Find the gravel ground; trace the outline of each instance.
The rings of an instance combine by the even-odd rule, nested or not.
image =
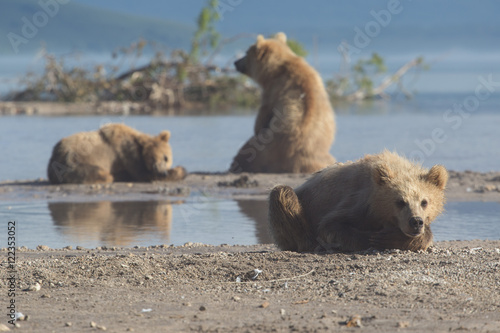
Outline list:
[[[443,332],[453,331],[500,332],[500,241],[437,242],[428,252],[415,253],[396,250],[380,252],[372,251],[357,253],[303,254],[279,251],[272,245],[246,246],[212,246],[189,244],[179,247],[160,246],[147,248],[81,249],[52,250],[42,247],[38,250],[19,249],[16,254],[16,309],[29,317],[27,321],[17,321],[22,332],[80,332],[106,330],[112,332],[193,332],[281,332],[298,331],[309,332],[348,331],[377,332]],[[2,278],[2,307],[6,313],[8,281]],[[6,261],[2,260],[1,272],[7,273]],[[6,259],[7,253],[4,248],[0,254]],[[3,314],[3,323],[9,326]]]

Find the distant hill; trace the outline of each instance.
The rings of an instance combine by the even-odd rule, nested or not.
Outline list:
[[[9,33],[15,33],[11,37],[18,41],[17,36],[28,43],[20,42],[17,46],[20,54],[29,54],[39,49],[44,42],[49,51],[73,51],[108,52],[117,48],[126,46],[142,37],[148,40],[156,41],[173,48],[189,46],[189,41],[195,28],[194,24],[176,22],[172,20],[165,20],[118,12],[89,6],[72,1],[60,6],[57,14],[54,6],[45,11],[36,0],[1,0],[0,9],[0,55],[11,55],[15,54],[9,39]],[[35,34],[33,29],[28,29],[31,23],[38,30]]]
[[[175,48],[189,46],[198,13],[207,0],[171,1],[145,0],[70,0],[66,5],[60,5],[59,13],[50,19],[28,43],[19,45],[20,54],[28,54],[38,50],[44,41],[50,51],[110,52],[118,47],[124,47],[141,37]],[[500,48],[500,20],[496,19],[500,11],[500,1],[494,0],[473,1],[467,0],[431,0],[403,1],[399,2],[400,13],[392,16],[389,23],[381,28],[379,32],[363,50],[364,54],[374,52],[399,54],[423,50],[440,52],[453,49],[499,52]],[[227,37],[242,33],[261,33],[267,35],[281,31],[303,43],[312,53],[316,45],[320,52],[331,54],[342,41],[352,44],[355,37],[355,28],[365,29],[366,25],[375,20],[372,13],[387,10],[390,0],[314,0],[306,3],[302,0],[250,0],[238,1],[218,0],[227,7],[222,21],[217,23],[217,27],[222,34]],[[8,36],[9,32],[22,36],[23,18],[33,21],[33,16],[42,11],[38,0],[0,0],[0,55],[14,55]],[[252,42],[246,38],[225,49],[243,49]],[[241,3],[232,8],[231,3]]]

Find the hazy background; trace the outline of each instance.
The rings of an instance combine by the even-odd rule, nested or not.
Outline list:
[[[304,44],[309,53],[308,61],[320,71],[324,78],[330,78],[337,72],[341,60],[337,47],[343,41],[354,45],[357,27],[362,30],[376,21],[371,12],[379,13],[395,3],[399,13],[392,15],[385,27],[379,24],[380,30],[353,58],[368,57],[373,52],[377,52],[386,59],[389,69],[394,69],[417,56],[422,55],[431,67],[414,82],[410,79],[409,88],[422,92],[471,92],[477,84],[477,76],[489,73],[498,74],[500,67],[500,2],[491,0],[480,1],[450,0],[391,1],[387,0],[365,1],[361,0],[339,1],[317,0],[307,1],[221,0],[222,19],[216,26],[225,38],[244,33],[269,35],[281,31]],[[15,54],[8,36],[9,32],[22,36],[23,17],[32,22],[33,16],[42,9],[38,0],[2,0],[0,6],[0,92],[4,92],[15,84],[13,77],[21,75],[28,70],[39,70],[41,66],[35,55],[43,43],[50,52],[62,54],[78,53],[82,62],[101,62],[109,60],[111,52],[141,38],[160,42],[170,49],[188,48],[200,9],[206,4],[206,0],[173,1],[95,0],[60,0],[58,12],[25,43],[19,45],[19,52]],[[253,38],[247,38],[225,47],[217,61],[224,63],[233,59],[253,42]],[[40,0],[46,5],[55,0]]]

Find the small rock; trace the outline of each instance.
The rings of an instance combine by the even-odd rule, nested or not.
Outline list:
[[[145,278],[146,280],[150,280],[154,278],[150,275],[146,275]]]
[[[72,326],[72,322],[66,322],[65,325],[67,327],[71,327]]]
[[[90,323],[90,327],[95,328],[97,325],[95,322],[91,321]]]
[[[10,328],[8,327],[4,324],[0,323],[0,332],[6,332],[10,331]]]
[[[281,316],[285,316],[286,314],[286,313],[285,309],[280,309],[280,314]]]
[[[259,307],[261,308],[265,308],[269,307],[270,303],[267,301],[263,302]]]
[[[237,302],[238,301],[242,300],[241,299],[241,297],[237,296],[233,296],[233,298],[232,299]]]
[[[46,245],[38,245],[37,248],[37,250],[42,251],[46,251],[51,250],[49,249],[51,248]]]
[[[36,284],[32,285],[22,291],[39,291],[41,288],[40,284],[37,282]]]
[[[105,331],[108,329],[106,327],[101,325],[97,325],[96,328],[99,330]]]
[[[346,322],[346,326],[349,327],[362,327],[361,321],[361,317],[358,315],[354,315]]]
[[[63,248],[65,250],[72,250],[73,249],[71,245],[69,245]]]
[[[22,321],[27,320],[26,316],[22,313],[20,312],[16,312],[15,315],[15,320],[18,321]]]
[[[411,324],[407,321],[400,321],[399,323],[398,321],[397,327],[400,328],[408,328],[410,325]]]
[[[183,302],[183,306],[191,307],[193,305],[189,302],[185,302],[184,304]]]
[[[206,311],[206,307],[202,305],[203,306],[200,306],[199,310],[202,311]]]

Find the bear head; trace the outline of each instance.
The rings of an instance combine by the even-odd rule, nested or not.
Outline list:
[[[287,45],[287,38],[285,34],[281,32],[276,34],[273,38],[265,39],[262,35],[258,35],[256,43],[249,48],[246,53],[245,56],[235,62],[234,64],[237,71],[250,77],[258,83],[262,85],[268,78],[275,77],[284,61],[289,57],[297,57]]]
[[[160,134],[143,143],[142,150],[143,159],[147,170],[153,179],[161,179],[166,177],[170,168],[171,168],[173,162],[171,146],[169,145],[170,131],[162,131]]]
[[[384,223],[384,227],[397,227],[406,235],[410,237],[420,236],[436,217],[442,212],[445,201],[444,191],[448,178],[448,173],[442,165],[435,165],[429,170],[424,169],[398,156],[400,160],[395,160],[388,163],[382,162],[374,167],[372,176],[375,186],[370,209],[375,212],[376,218]],[[390,152],[384,155],[392,155]]]

